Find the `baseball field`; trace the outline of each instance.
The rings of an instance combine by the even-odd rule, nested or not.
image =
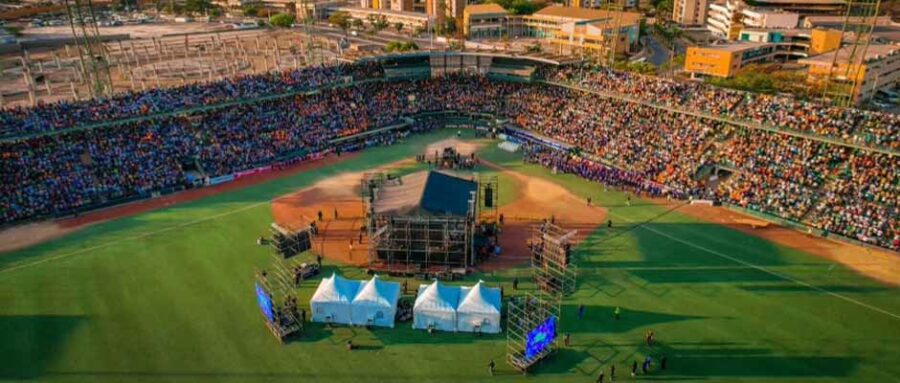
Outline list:
[[[591,382],[615,364],[618,381],[791,382],[900,382],[900,272],[897,255],[827,241],[777,227],[752,229],[717,216],[715,211],[634,197],[569,175],[558,175],[538,166],[522,164],[521,155],[498,150],[495,143],[463,135],[462,142],[473,147],[484,161],[476,171],[500,176],[500,210],[509,218],[502,242],[508,254],[525,245],[520,234],[528,220],[555,215],[561,224],[579,228],[583,240],[576,249],[579,290],[565,300],[560,331],[571,333],[571,342],[525,377],[505,364],[506,336],[437,333],[430,335],[400,322],[395,329],[334,328],[308,323],[303,336],[282,345],[266,330],[252,288],[254,271],[271,265],[270,249],[255,244],[272,221],[290,219],[292,209],[320,209],[345,199],[353,205],[352,185],[363,172],[381,168],[408,174],[425,168],[411,159],[436,143],[452,138],[456,132],[444,130],[410,138],[401,144],[328,159],[239,184],[114,209],[60,223],[60,235],[43,243],[0,254],[0,381],[139,382],[273,381],[372,382],[408,381],[421,382],[514,381]],[[509,297],[512,278],[528,279],[521,257],[507,256],[466,279],[503,285]],[[326,249],[325,276],[337,271],[348,278],[366,279],[364,270],[346,265],[360,259],[342,259],[342,251]],[[629,378],[630,365],[649,356],[668,359],[668,368]],[[306,281],[297,294],[305,307],[318,281]],[[657,343],[647,347],[643,335],[652,329]],[[497,363],[497,376],[489,377],[487,365],[493,358]],[[344,346],[349,338],[360,348],[349,352]],[[576,317],[578,304],[587,308],[583,320]],[[614,308],[621,307],[621,320],[613,319]],[[520,291],[535,288],[523,281]]]

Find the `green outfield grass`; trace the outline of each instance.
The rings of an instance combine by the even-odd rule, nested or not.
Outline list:
[[[52,242],[0,256],[0,380],[96,382],[318,381],[327,382],[450,382],[526,380],[504,363],[505,337],[462,334],[426,334],[401,323],[396,329],[326,328],[312,324],[303,338],[281,346],[264,327],[252,289],[253,271],[271,263],[267,250],[254,244],[272,219],[268,200],[344,171],[360,171],[414,155],[428,143],[449,136],[448,131],[415,137],[402,145],[373,149],[337,165],[202,200],[97,225]],[[719,226],[701,222],[638,200],[626,207],[624,195],[571,176],[551,174],[544,169],[522,164],[518,156],[489,147],[481,153],[487,159],[517,171],[549,179],[608,208],[616,228],[597,230],[579,249],[579,291],[565,302],[562,331],[572,333],[573,345],[542,364],[529,379],[552,382],[592,382],[600,370],[616,363],[619,381],[626,381],[631,362],[647,355],[669,357],[669,370],[646,376],[643,380],[783,382],[884,382],[900,380],[900,290],[870,281],[841,266]],[[523,269],[470,277],[508,285],[514,274],[527,275]],[[648,329],[656,331],[659,345],[649,349],[642,341]],[[317,282],[309,281],[298,294],[306,303]],[[340,268],[345,277],[364,278],[362,270]],[[587,318],[579,321],[574,314],[578,303],[587,306]],[[498,362],[498,377],[487,377],[488,360]],[[364,349],[350,353],[342,347],[348,338]],[[615,322],[610,314],[620,305],[623,319]],[[501,187],[504,200],[516,191]],[[327,264],[326,275],[338,268]]]

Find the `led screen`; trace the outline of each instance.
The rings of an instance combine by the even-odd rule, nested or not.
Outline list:
[[[528,333],[526,342],[525,357],[527,359],[532,359],[538,356],[552,344],[556,336],[556,320],[555,316],[550,316],[549,318],[536,328]]]
[[[274,323],[273,311],[273,307],[271,299],[262,287],[258,283],[255,284],[255,288],[258,304],[262,312],[266,318],[270,323]]]

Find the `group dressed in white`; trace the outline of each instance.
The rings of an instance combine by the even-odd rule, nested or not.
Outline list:
[[[448,286],[436,280],[430,284],[419,286],[417,296],[413,308],[413,328],[420,329],[459,332],[500,333],[501,293],[499,289],[488,287],[481,280],[473,286]],[[311,319],[315,322],[364,326],[394,327],[395,319],[401,288],[399,283],[381,280],[377,275],[367,281],[345,279],[334,274],[322,280],[310,301],[312,313]]]

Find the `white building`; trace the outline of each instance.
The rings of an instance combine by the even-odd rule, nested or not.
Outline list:
[[[749,8],[742,10],[741,22],[745,27],[752,28],[779,29],[787,29],[796,28],[799,22],[799,14],[776,9],[759,9]]]
[[[744,5],[740,0],[727,0],[723,3],[718,3],[710,4],[706,20],[707,28],[715,38],[734,40],[740,30],[739,21],[740,15]]]
[[[799,14],[772,8],[755,8],[749,7],[741,0],[726,0],[722,2],[709,5],[706,22],[707,28],[715,38],[730,40],[737,40],[743,28],[765,29],[787,29],[796,28],[799,22]]]

